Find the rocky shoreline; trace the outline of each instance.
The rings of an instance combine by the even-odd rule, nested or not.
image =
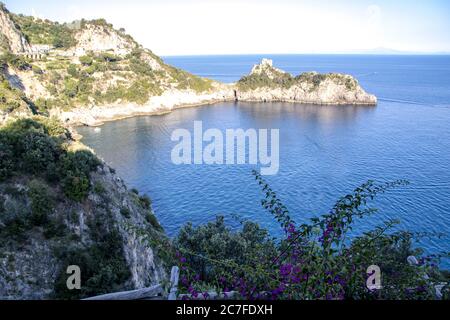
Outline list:
[[[224,88],[217,90],[212,93],[198,94],[192,91],[188,90],[183,91],[177,90],[166,91],[160,96],[151,97],[147,104],[141,105],[130,103],[119,103],[111,105],[76,108],[70,111],[62,112],[58,109],[52,110],[50,114],[57,117],[66,124],[75,126],[79,125],[94,126],[99,126],[106,122],[119,120],[137,116],[152,115],[160,115],[180,108],[193,107],[212,104],[220,102],[231,101],[235,100],[233,88],[226,89],[224,85]]]

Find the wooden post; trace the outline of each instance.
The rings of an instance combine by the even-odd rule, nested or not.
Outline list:
[[[163,287],[159,284],[148,288],[139,289],[130,291],[112,293],[88,298],[83,300],[135,300],[146,299],[154,297],[163,292]]]
[[[177,294],[177,289],[179,278],[179,269],[177,266],[173,266],[171,270],[170,282],[170,286],[168,300],[175,300],[177,299],[176,292]]]

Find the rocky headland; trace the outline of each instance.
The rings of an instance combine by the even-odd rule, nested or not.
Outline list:
[[[376,105],[377,99],[375,96],[367,93],[363,90],[354,77],[348,75],[333,73],[325,74],[321,74],[314,72],[306,72],[294,77],[290,74],[273,66],[273,60],[263,59],[261,63],[254,66],[250,74],[240,79],[236,85],[236,99],[242,101],[260,101],[258,102],[274,101],[291,102],[313,104],[327,104],[340,105],[344,104],[361,105]]]

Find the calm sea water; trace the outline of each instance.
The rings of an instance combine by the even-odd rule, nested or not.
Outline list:
[[[261,193],[251,174],[252,167],[244,165],[226,166],[175,166],[170,159],[171,150],[175,143],[170,140],[171,131],[178,128],[193,130],[193,121],[202,119],[204,128],[280,128],[280,173],[265,178],[288,207],[293,218],[300,222],[328,211],[337,199],[370,178],[381,182],[399,179],[409,179],[411,185],[390,191],[372,203],[381,211],[357,224],[358,232],[366,231],[388,219],[401,218],[400,228],[416,231],[450,232],[450,56],[401,56],[281,55],[268,57],[273,59],[276,66],[295,74],[305,71],[342,72],[355,75],[365,89],[379,97],[378,107],[332,106],[318,106],[278,103],[223,103],[196,108],[181,109],[167,115],[140,117],[108,123],[103,126],[100,133],[86,127],[78,129],[87,144],[115,168],[131,187],[137,188],[151,197],[157,217],[169,235],[175,235],[180,226],[189,221],[197,224],[212,220],[218,214],[224,215],[232,226],[238,226],[233,214],[256,221],[276,234],[281,231],[270,215],[260,208]],[[198,56],[194,57],[166,57],[166,62],[200,75],[226,82],[234,82],[263,57],[257,56]],[[429,252],[450,251],[449,236],[441,239],[424,240],[422,244]]]

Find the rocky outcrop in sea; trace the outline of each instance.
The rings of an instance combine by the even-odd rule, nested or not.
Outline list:
[[[377,98],[374,96],[365,92],[354,77],[347,75],[334,73],[326,74],[321,74],[314,72],[309,72],[303,73],[295,77],[284,71],[273,67],[273,60],[263,59],[261,63],[254,66],[250,74],[242,78],[236,85],[236,100],[243,101],[260,101],[258,102],[277,101],[302,103],[313,104],[330,104],[341,105],[345,104],[358,105],[377,105]]]

